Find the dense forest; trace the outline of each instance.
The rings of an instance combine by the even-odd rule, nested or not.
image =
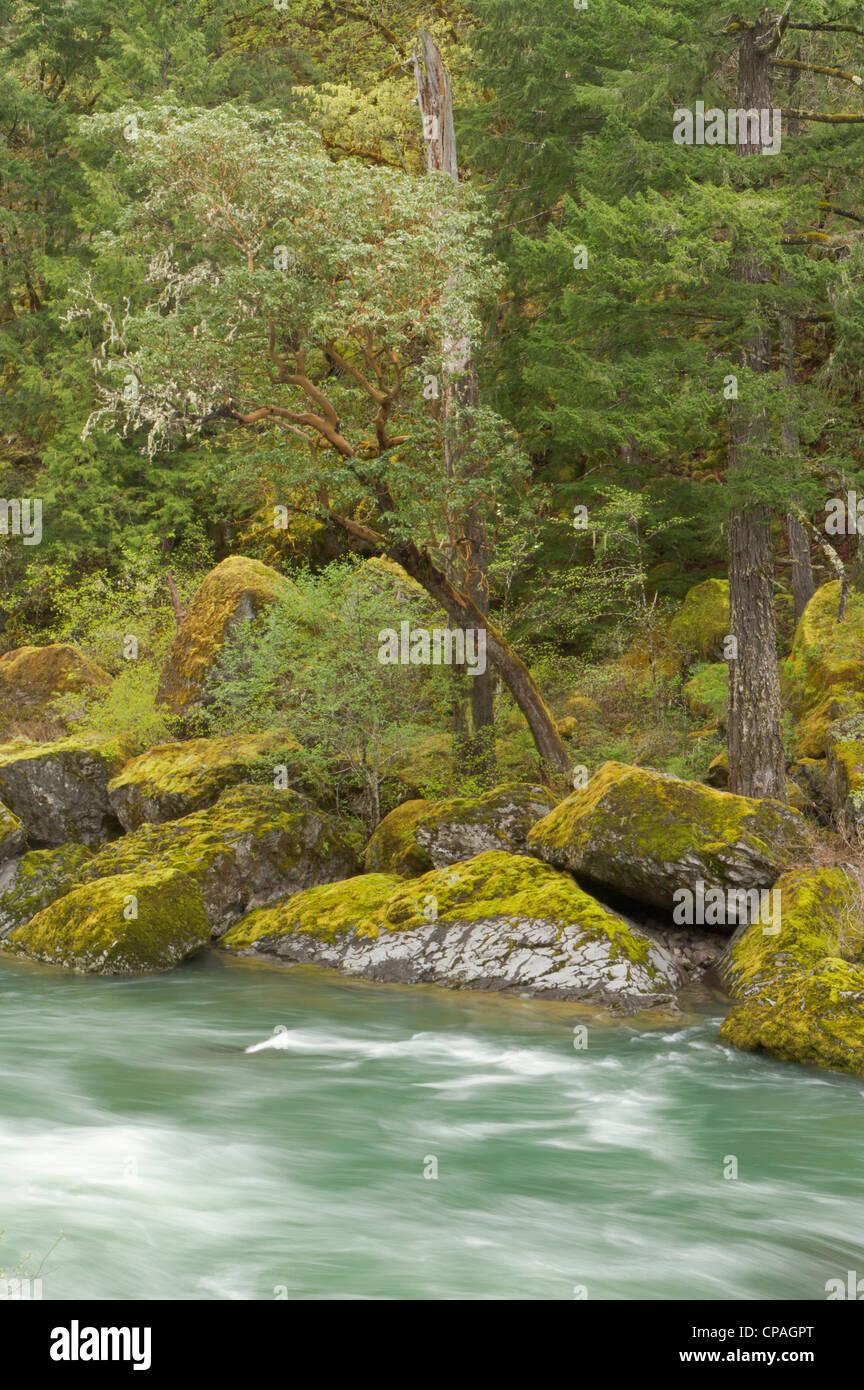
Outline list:
[[[165,968],[215,940],[234,951],[339,965],[385,922],[418,931],[502,918],[519,940],[529,922],[604,941],[604,966],[563,967],[559,996],[638,1008],[698,981],[733,998],[723,1035],[745,1048],[862,1071],[859,831],[864,824],[864,584],[858,535],[862,451],[864,26],[853,0],[744,1],[725,17],[697,0],[475,0],[471,3],[17,0],[0,4],[0,791],[4,809],[0,927],[5,949],[87,971]],[[414,965],[354,961],[357,971],[505,988],[518,980],[490,962],[443,964],[430,937]]]

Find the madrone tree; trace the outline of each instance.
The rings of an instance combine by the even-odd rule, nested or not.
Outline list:
[[[116,142],[116,155],[99,186],[113,189],[112,229],[103,235],[98,259],[69,316],[70,327],[92,334],[100,403],[86,426],[139,434],[143,451],[169,450],[201,432],[225,427],[280,434],[282,475],[292,495],[331,520],[360,547],[399,562],[460,628],[486,629],[488,656],[524,714],[542,759],[558,773],[566,769],[566,755],[552,718],[529,671],[471,595],[454,585],[443,562],[449,516],[482,515],[490,535],[524,515],[525,462],[502,421],[482,405],[472,409],[470,439],[445,468],[440,419],[440,381],[459,372],[457,345],[480,343],[480,306],[494,295],[499,271],[484,250],[484,218],[477,199],[445,175],[415,176],[346,159],[334,163],[313,131],[282,116],[228,105],[206,111],[163,106],[144,112],[127,109],[86,122],[91,138]]]

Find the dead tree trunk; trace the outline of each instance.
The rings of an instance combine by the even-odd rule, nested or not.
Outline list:
[[[441,171],[458,183],[458,168],[449,78],[439,52],[429,32],[420,29],[418,37],[420,52],[414,56],[414,69],[429,172]],[[445,368],[442,398],[442,427],[447,478],[465,477],[473,467],[467,459],[472,428],[472,416],[479,403],[478,384],[470,347],[449,343],[450,369]],[[457,587],[466,591],[484,617],[488,614],[488,539],[484,519],[476,507],[469,507],[451,516],[448,510],[449,576]],[[494,720],[494,673],[489,667],[484,673],[470,676],[471,737],[466,749],[471,765],[484,780],[492,781],[495,773]],[[461,723],[458,711],[455,723],[457,730]]]
[[[774,562],[770,512],[766,506],[735,506],[729,517],[730,626],[738,648],[730,663],[728,738],[730,791],[743,795],[786,799],[785,768],[773,593]],[[738,54],[738,107],[770,112],[773,108],[772,56],[783,32],[767,11],[743,33]],[[729,445],[730,483],[742,482],[757,472],[755,462],[768,430],[764,412],[741,411],[731,423]],[[766,372],[770,366],[771,340],[767,330],[759,327],[742,347],[742,364],[755,372]],[[745,250],[734,271],[736,279],[755,286],[768,280],[770,272]],[[738,154],[743,157],[761,156],[766,129],[760,120],[758,135],[749,121],[739,133]]]

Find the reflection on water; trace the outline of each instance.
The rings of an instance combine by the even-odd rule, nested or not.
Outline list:
[[[41,1273],[45,1298],[571,1298],[584,1285],[589,1298],[825,1298],[825,1280],[864,1270],[861,1163],[864,1088],[858,1080],[798,1069],[737,1053],[717,1043],[718,1015],[684,1025],[615,1023],[572,1005],[353,982],[313,969],[282,970],[206,956],[162,977],[127,981],[78,978],[19,961],[0,962],[0,1228],[0,1267],[33,1271],[63,1232]],[[587,1022],[588,1048],[573,1048],[573,1027]]]

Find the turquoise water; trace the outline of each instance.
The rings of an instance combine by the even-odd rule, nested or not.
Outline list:
[[[717,1043],[718,1015],[675,1027],[603,1022],[575,1006],[351,981],[313,969],[280,970],[209,954],[164,976],[137,980],[86,979],[20,961],[0,962],[0,1266],[41,1270],[44,1297],[211,1299],[333,1298],[572,1299],[581,1285],[591,1299],[825,1298],[825,1280],[864,1270],[861,1155],[864,1144],[864,1088],[859,1080],[802,1070],[736,1053]],[[587,1048],[573,1048],[573,1027],[588,1023]],[[722,1175],[734,1155],[738,1180]]]

